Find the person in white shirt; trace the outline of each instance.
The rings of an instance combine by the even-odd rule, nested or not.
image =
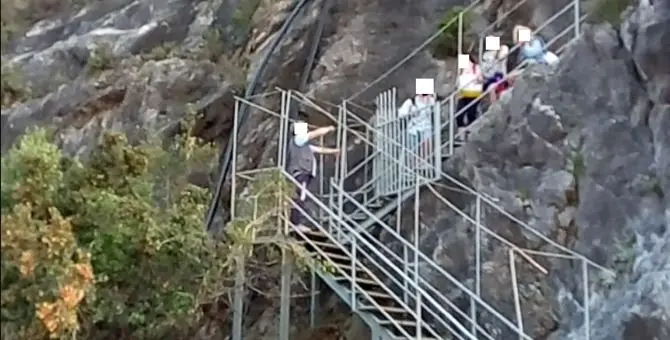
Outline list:
[[[494,88],[489,95],[490,103],[495,102],[499,97],[509,86],[508,80],[504,80],[507,73],[507,56],[509,52],[509,47],[502,44],[498,50],[488,50],[483,53],[482,57],[481,66],[483,78],[484,78],[483,90],[485,93],[490,86],[494,86]]]
[[[483,91],[483,76],[479,65],[478,64],[474,53],[470,53],[470,57],[469,64],[464,68],[459,71],[459,75],[457,80],[457,84],[460,95],[457,105],[457,112],[456,123],[458,127],[466,127],[470,124],[477,118],[478,112],[479,99]]]
[[[406,125],[409,142],[407,146],[412,152],[427,155],[430,148],[430,139],[432,136],[434,107],[436,100],[434,89],[434,79],[416,79],[416,95],[404,101],[398,111],[398,117],[409,120]]]

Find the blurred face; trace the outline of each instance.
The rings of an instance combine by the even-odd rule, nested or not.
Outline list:
[[[303,122],[296,122],[294,125],[294,133],[296,136],[300,136],[302,137],[307,135],[308,133],[308,127],[307,123]]]

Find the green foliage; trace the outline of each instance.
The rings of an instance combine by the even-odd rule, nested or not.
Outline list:
[[[29,86],[26,83],[19,69],[3,62],[2,69],[1,90],[2,96],[1,103],[3,108],[12,105],[13,103],[25,100],[29,98],[31,93]]]
[[[458,52],[458,32],[459,28],[458,19],[459,14],[465,9],[461,6],[455,6],[445,13],[437,29],[444,30],[437,38],[431,48],[432,54],[437,58],[444,58],[456,56]],[[462,23],[464,35],[464,37],[471,24],[472,19],[469,12],[463,13]],[[462,45],[466,45],[465,40]]]
[[[261,0],[243,0],[245,1],[240,1],[232,16],[232,21],[235,26],[241,29],[247,30],[250,27],[251,21],[256,11],[260,4]]]
[[[116,58],[113,53],[112,46],[107,43],[101,43],[94,48],[89,56],[86,67],[87,73],[91,74],[95,74],[105,70],[111,69],[115,66],[117,62]]]
[[[594,3],[589,11],[588,21],[592,23],[601,23],[608,22],[614,25],[620,24],[622,19],[622,14],[629,6],[634,5],[634,0],[599,0]]]
[[[217,29],[208,29],[202,34],[203,44],[199,49],[200,58],[202,59],[211,61],[215,63],[220,59],[225,52],[224,46],[222,38],[221,31]]]
[[[155,61],[167,59],[171,57],[175,54],[176,50],[176,44],[172,42],[168,42],[155,47],[148,53],[144,56],[146,60],[157,60]]]
[[[191,136],[182,136],[164,148],[151,144],[131,146],[121,134],[108,133],[86,163],[63,156],[44,130],[38,129],[27,134],[2,160],[2,322],[12,326],[3,328],[4,334],[14,339],[38,339],[50,335],[56,338],[70,338],[75,334],[82,338],[102,337],[107,330],[126,329],[130,337],[147,339],[161,337],[173,328],[187,325],[200,317],[200,305],[225,291],[228,274],[228,248],[213,243],[203,230],[202,223],[209,197],[207,190],[189,184],[187,178],[191,169],[211,166],[215,159],[212,146],[202,146]],[[90,281],[76,280],[76,270],[86,273],[86,265],[92,266]],[[157,197],[161,198],[161,204],[154,203]],[[198,163],[205,158],[209,164]]]
[[[284,250],[294,253],[299,266],[314,263],[303,248],[284,238],[282,218],[286,218],[288,207],[284,199],[290,191],[289,184],[277,171],[261,171],[255,175],[237,201],[235,219],[229,226],[226,242],[215,241],[202,229],[210,194],[207,190],[190,184],[188,177],[194,173],[212,171],[216,157],[216,149],[191,136],[197,115],[191,114],[181,123],[182,133],[170,141],[130,145],[122,134],[107,132],[85,162],[65,156],[50,140],[50,134],[43,129],[30,130],[2,159],[1,197],[2,213],[2,336],[9,339],[144,339],[182,338],[203,322],[207,306],[224,304],[233,284],[235,263],[246,262],[245,285],[257,291],[275,291],[278,274],[277,257]]]

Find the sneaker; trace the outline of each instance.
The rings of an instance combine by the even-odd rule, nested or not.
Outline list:
[[[312,229],[307,226],[303,225],[304,224],[300,224],[294,227],[299,231],[303,233],[308,233],[313,231]]]

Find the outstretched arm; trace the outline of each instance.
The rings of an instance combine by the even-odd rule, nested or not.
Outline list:
[[[310,140],[323,136],[331,132],[335,131],[335,127],[333,126],[329,126],[325,127],[322,127],[309,132],[307,137]]]
[[[311,148],[314,153],[323,154],[338,154],[340,153],[340,149],[336,148],[329,148],[320,146],[316,146],[312,145]]]

